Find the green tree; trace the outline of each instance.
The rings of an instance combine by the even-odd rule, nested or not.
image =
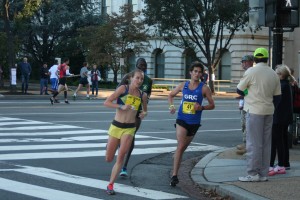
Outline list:
[[[7,61],[2,63],[7,63],[3,67],[6,72],[5,68],[9,68],[15,67],[16,53],[16,38],[17,40],[15,25],[17,22],[19,20],[30,17],[34,11],[38,9],[41,2],[41,0],[31,0],[33,1],[28,0],[24,1],[25,0],[2,0],[1,3],[2,8],[0,13],[2,21],[4,31],[6,36],[2,36],[7,39],[6,40],[6,56]],[[5,43],[1,43],[2,45]]]
[[[110,16],[107,17],[106,24],[101,26],[92,26],[81,30],[81,33],[79,38],[83,45],[86,49],[86,53],[89,61],[104,65],[109,65],[109,68],[113,71],[114,77],[114,83],[117,83],[117,76],[121,71],[120,58],[125,58],[125,63],[127,63],[127,58],[134,54],[137,55],[147,50],[148,44],[147,40],[148,38],[147,30],[144,25],[142,21],[139,17],[141,12],[133,12],[130,6],[126,5],[120,8],[120,14],[114,13]]]
[[[150,26],[154,26],[158,27],[164,40],[177,47],[186,49],[188,48],[193,49],[196,53],[200,51],[206,60],[198,59],[202,64],[208,67],[210,78],[211,79],[211,75],[215,70],[223,54],[229,45],[236,32],[243,29],[248,20],[248,0],[187,0],[145,0],[146,7],[143,12],[145,17],[145,22]],[[210,86],[214,91],[213,82],[209,81]]]
[[[81,58],[82,53],[80,44],[75,41],[77,34],[77,30],[82,27],[99,24],[101,23],[101,19],[99,11],[95,10],[95,1],[91,0],[65,0],[61,1],[43,0],[39,9],[34,12],[31,18],[21,21],[18,26],[22,32],[20,32],[20,36],[22,44],[22,52],[30,54],[35,62],[40,65],[44,62],[52,62],[55,57],[73,57],[78,54]],[[73,64],[71,59],[71,64],[81,66],[82,62]],[[72,52],[69,47],[74,47]]]

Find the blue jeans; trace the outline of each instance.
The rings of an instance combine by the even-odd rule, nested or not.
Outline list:
[[[48,78],[41,78],[40,81],[40,95],[44,94],[43,93],[47,94],[47,88],[48,82]]]
[[[29,78],[29,74],[22,74],[21,79],[22,77],[22,93],[27,93],[28,87]]]

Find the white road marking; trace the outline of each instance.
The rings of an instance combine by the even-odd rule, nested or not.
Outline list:
[[[83,136],[73,137],[54,139],[34,138],[13,139],[0,139],[0,143],[17,142],[63,142],[80,141],[85,141],[102,140],[106,140],[108,139],[108,135],[106,134],[107,135],[89,136]],[[135,139],[136,138],[150,138],[152,137],[140,135],[136,135]]]
[[[90,157],[101,157],[105,156],[106,150],[98,150],[94,151],[87,151],[65,152],[45,152],[39,153],[41,152],[35,153],[17,153],[1,154],[0,156],[0,160],[23,160],[40,159],[69,158]],[[174,147],[167,147],[145,148],[134,148],[132,155],[156,154],[167,153],[177,150],[176,149],[175,145]],[[189,146],[186,151],[211,151],[218,150],[220,147],[215,146],[211,145],[206,145],[202,146]]]
[[[52,124],[48,122],[34,121],[23,121],[21,122],[0,122],[0,126],[15,125],[30,125],[45,124]]]
[[[17,171],[19,172],[50,179],[61,181],[69,183],[81,185],[90,187],[100,189],[106,190],[106,186],[110,183],[107,181],[99,180],[68,174],[61,172],[45,168],[27,167],[26,168],[18,169],[13,169],[13,171]],[[151,199],[155,199],[160,200],[167,199],[186,198],[188,197],[173,194],[160,191],[152,190],[138,187],[134,187],[122,184],[115,183],[114,186],[116,193],[122,193],[135,196]]]
[[[23,119],[15,118],[4,117],[0,117],[0,121],[11,121],[22,120],[23,122]]]
[[[43,199],[50,200],[54,200],[61,199],[70,200],[68,199],[77,200],[99,200],[98,198],[94,198],[77,194],[47,188],[25,183],[15,181],[2,178],[0,178],[0,189],[30,196]]]
[[[73,149],[92,148],[101,148],[106,147],[107,143],[83,143],[79,144],[54,144],[48,145],[50,144],[40,145],[24,145],[4,146],[0,146],[0,151],[15,151],[34,150],[40,150],[63,149]],[[175,140],[169,139],[165,139],[163,140],[155,140],[139,141],[135,141],[135,145],[143,145],[162,144],[177,144],[177,141]]]
[[[59,131],[55,131],[45,132],[47,131],[41,132],[6,132],[0,133],[0,136],[38,136],[61,135],[69,135],[86,134],[90,134],[94,133],[96,134],[103,133],[107,133],[107,130],[95,129],[90,130],[88,129],[83,129],[82,127],[78,127],[76,128],[80,130],[76,130],[68,131],[70,130]]]
[[[58,129],[66,129],[75,128],[73,129],[77,128],[78,130],[78,127],[70,125],[60,125],[54,124],[50,126],[27,126],[19,127],[5,128],[1,128],[1,131],[7,130],[11,131],[18,130],[38,130],[51,129],[49,130]]]

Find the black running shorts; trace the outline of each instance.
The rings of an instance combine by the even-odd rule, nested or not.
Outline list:
[[[202,125],[198,124],[188,124],[184,121],[179,119],[176,119],[176,121],[175,128],[177,123],[179,125],[181,126],[187,130],[187,136],[194,136],[197,132],[199,128]]]

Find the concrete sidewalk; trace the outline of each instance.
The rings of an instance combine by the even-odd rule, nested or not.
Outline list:
[[[269,176],[267,182],[239,182],[237,177],[246,175],[246,156],[241,156],[236,154],[236,148],[227,148],[216,151],[209,154],[201,160],[194,168],[191,173],[192,179],[203,188],[208,189],[216,190],[217,193],[222,196],[229,196],[233,199],[244,200],[264,200],[268,199],[275,200],[300,200],[300,144],[290,149],[290,156],[291,170],[286,170],[286,174],[275,175],[271,177]]]

